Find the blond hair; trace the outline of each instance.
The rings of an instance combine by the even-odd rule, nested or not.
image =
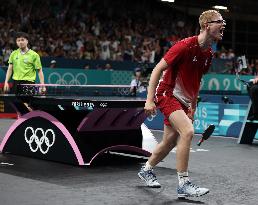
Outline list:
[[[205,26],[205,22],[206,23],[213,20],[213,18],[212,20],[213,16],[218,15],[222,15],[216,10],[209,10],[205,11],[201,14],[199,18],[199,23],[202,31]]]

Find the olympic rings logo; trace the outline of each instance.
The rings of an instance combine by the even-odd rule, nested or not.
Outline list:
[[[100,103],[100,107],[104,108],[108,106],[108,104],[106,103]]]
[[[69,72],[67,72],[63,74],[61,74],[57,72],[52,72],[48,77],[48,83],[51,84],[69,85],[86,85],[87,83],[87,78],[86,74],[82,73],[78,73],[75,75]]]
[[[45,133],[42,128],[38,128],[34,131],[35,130],[31,127],[27,127],[25,130],[24,135],[26,143],[28,143],[31,151],[35,153],[39,149],[42,154],[46,154],[53,145],[54,145],[55,141],[55,134],[53,130],[51,129],[47,129]],[[41,134],[38,136],[39,132]],[[49,134],[49,139],[48,137]],[[51,141],[50,139],[51,137]]]
[[[118,88],[118,93],[123,96],[126,96],[130,94],[130,89],[125,87],[123,88]]]

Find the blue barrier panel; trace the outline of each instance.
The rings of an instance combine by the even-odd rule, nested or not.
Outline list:
[[[235,75],[215,74],[208,74],[204,76],[201,83],[201,91],[230,91],[234,92],[238,91],[240,93],[247,93],[247,91],[246,86],[237,79]],[[249,76],[245,75],[247,76],[241,76],[241,79],[248,81],[253,78],[255,78],[253,76]]]
[[[96,70],[94,71],[90,70],[74,69],[56,69],[44,68],[44,70],[45,82],[49,84],[65,84],[76,85],[97,84],[111,84],[111,75],[110,71],[100,71]]]
[[[43,68],[45,77],[47,83],[57,83],[61,82],[63,84],[80,84],[129,84],[132,78],[133,71],[111,71],[95,70],[73,69],[66,68],[60,69]],[[246,88],[234,75],[212,74],[208,74],[203,77],[201,84],[201,91],[207,91],[210,95],[214,90],[214,94],[218,94],[218,91],[225,92],[238,92],[238,94],[246,94],[247,92]],[[5,76],[5,71],[2,69],[0,69],[0,82],[4,82]],[[248,81],[250,79],[254,76],[242,76],[241,78]]]
[[[94,70],[72,69],[59,69],[43,68],[43,70],[45,78],[45,83],[50,84],[72,84],[79,85],[94,84],[101,85],[120,84],[129,85],[131,81],[132,77],[132,72],[130,71],[112,71]],[[38,75],[37,77],[37,82],[39,82]]]
[[[246,115],[247,106],[249,105],[245,104],[220,104],[219,117],[220,118],[219,123],[219,135],[226,136],[234,137],[238,137],[242,126],[243,121]]]
[[[219,114],[218,116],[219,109],[219,105],[221,104],[211,103],[199,103],[196,111],[194,116],[195,118],[194,124],[195,132],[197,133],[201,133],[206,129],[209,124],[214,124],[215,126],[214,135],[218,135],[219,131],[218,127],[219,123]]]
[[[248,104],[250,99],[251,98],[247,95],[226,95],[205,94],[201,94],[199,95],[201,98],[201,102],[205,102],[220,103],[224,103],[225,99],[223,99],[223,97],[227,97],[228,103],[233,104]]]
[[[152,129],[159,130],[163,130],[164,125],[163,123],[164,117],[162,113],[158,110],[156,111],[158,112],[154,115],[149,116],[145,121],[144,123],[150,128]]]
[[[246,116],[247,104],[232,104],[210,103],[199,103],[198,107],[195,113],[195,119],[194,123],[195,133],[202,133],[206,129],[209,124],[214,124],[216,128],[215,129],[213,135],[216,136],[238,137],[241,129],[244,118]],[[163,115],[158,111],[156,116],[151,116],[145,120],[145,124],[151,129],[163,130]],[[258,131],[255,138],[258,139]]]
[[[112,71],[94,70],[72,69],[58,69],[44,68],[44,73],[46,77],[46,82],[50,83],[61,82],[71,84],[71,83],[92,84],[130,84],[132,77],[132,71]],[[217,91],[225,92],[239,92],[239,94],[246,94],[247,92],[246,87],[240,81],[236,79],[234,75],[222,75],[206,74],[202,80],[201,87],[201,91],[208,91],[210,95],[210,91],[214,91],[216,95]],[[242,79],[247,80],[253,78],[253,76],[243,76]]]

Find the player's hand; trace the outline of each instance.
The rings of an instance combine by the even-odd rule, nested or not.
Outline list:
[[[156,106],[154,102],[155,101],[146,101],[144,109],[146,114],[149,115],[155,115],[156,113]]]
[[[42,95],[45,95],[46,93],[46,88],[47,87],[43,86],[41,87],[40,88],[40,92],[38,92]]]
[[[5,83],[4,86],[4,91],[3,89],[4,93],[5,93],[9,92],[10,88],[8,83]]]

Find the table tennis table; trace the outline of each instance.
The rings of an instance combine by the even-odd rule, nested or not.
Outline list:
[[[1,153],[9,153],[71,164],[80,165],[90,165],[96,157],[102,154],[113,151],[119,153],[148,157],[157,141],[148,129],[143,123],[147,117],[143,110],[145,99],[143,98],[128,96],[105,95],[101,96],[96,94],[89,96],[83,96],[73,95],[69,96],[47,95],[33,95],[25,96],[28,101],[29,98],[29,107],[24,102],[23,96],[19,96],[12,94],[1,94],[0,98],[12,104],[16,111],[19,117],[11,126],[7,132],[0,146]]]

